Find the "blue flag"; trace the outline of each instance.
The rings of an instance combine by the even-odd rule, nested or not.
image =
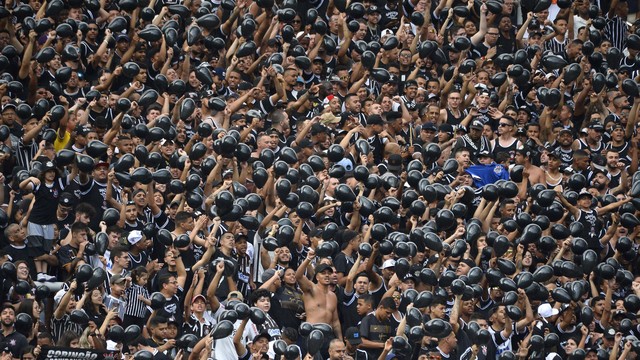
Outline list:
[[[475,187],[480,188],[487,184],[492,184],[501,179],[508,180],[509,178],[509,174],[506,168],[502,165],[495,163],[487,165],[482,164],[469,166],[466,170],[472,177]]]

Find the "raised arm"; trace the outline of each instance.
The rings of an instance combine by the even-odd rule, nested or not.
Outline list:
[[[307,256],[297,269],[295,276],[301,290],[306,293],[313,293],[313,284],[305,275],[306,270],[309,265],[316,255],[314,250],[310,249]]]

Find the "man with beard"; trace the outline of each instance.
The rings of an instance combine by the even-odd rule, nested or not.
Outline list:
[[[573,149],[576,150],[581,149],[585,150],[589,150],[593,154],[597,154],[601,153],[604,148],[604,144],[602,141],[602,137],[604,130],[604,128],[600,122],[596,121],[592,121],[588,126],[587,135],[586,139],[584,141],[581,139],[576,139],[573,143]]]
[[[2,311],[0,313],[0,323],[3,331],[0,334],[0,343],[4,343],[8,345],[13,357],[16,358],[21,358],[23,349],[28,346],[29,343],[24,335],[16,331],[15,326],[16,315],[15,310],[12,305],[7,304],[2,307]]]
[[[91,177],[88,173],[80,172],[79,175],[80,183],[79,188],[80,194],[85,202],[94,205],[96,212],[96,216],[92,217],[90,224],[90,228],[97,229],[104,212],[107,208],[107,204],[106,200],[107,196],[107,190],[108,186],[113,186],[109,180],[108,182],[108,171],[109,164],[105,162],[99,162],[94,168]],[[112,189],[113,194],[118,193]]]
[[[489,151],[490,147],[490,144],[486,137],[482,136],[483,124],[480,120],[473,120],[472,124],[471,124],[469,133],[459,137],[454,145],[453,150],[454,154],[459,148],[465,148],[469,150],[471,162],[478,164],[478,157],[481,151]]]
[[[343,120],[350,116],[356,117],[363,126],[366,126],[366,117],[364,113],[362,113],[362,105],[357,94],[353,93],[350,93],[346,95],[344,103],[345,111],[342,116]]]
[[[597,190],[599,196],[603,196],[611,192],[610,186],[611,181],[605,172],[601,170],[595,169],[593,175],[591,182],[591,186]]]
[[[551,145],[551,150],[555,152],[558,156],[561,162],[562,167],[569,167],[573,162],[573,154],[574,152],[572,147],[573,139],[573,135],[570,129],[563,128],[558,134],[556,139],[555,144]]]
[[[621,184],[623,177],[625,178],[627,177],[623,175],[626,164],[620,160],[620,154],[615,150],[610,149],[605,151],[606,163],[606,168],[608,173],[607,176],[610,180],[609,185],[612,189],[617,187]]]

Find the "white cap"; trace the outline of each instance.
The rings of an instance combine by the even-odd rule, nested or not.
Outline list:
[[[303,38],[309,38],[310,40],[310,35],[304,31],[301,31],[297,33],[295,37],[299,39],[302,37]]]
[[[143,237],[141,231],[137,230],[132,230],[128,235],[127,239],[130,244],[133,245],[137,244],[142,238]]]
[[[388,259],[384,261],[381,267],[381,269],[385,269],[391,267],[395,267],[396,261],[393,259]]]
[[[554,308],[549,304],[547,303],[542,303],[538,308],[538,313],[541,317],[545,318],[553,316],[558,314],[559,313],[558,309]]]
[[[389,29],[386,29],[382,31],[381,36],[382,37],[388,36],[390,35],[394,35],[394,32],[393,31]]]

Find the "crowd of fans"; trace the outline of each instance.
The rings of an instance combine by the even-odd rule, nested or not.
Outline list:
[[[84,349],[101,358],[146,359],[373,359],[466,360],[555,359],[627,360],[640,355],[640,298],[638,141],[640,21],[632,22],[640,8],[627,0],[362,0],[6,0],[0,8],[0,228],[0,360],[45,358],[51,349]]]

